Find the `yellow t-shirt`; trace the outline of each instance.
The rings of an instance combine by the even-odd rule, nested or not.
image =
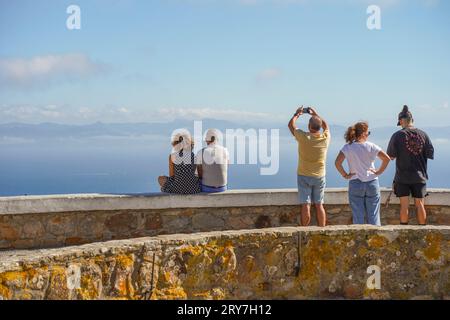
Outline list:
[[[316,136],[308,132],[305,132],[298,128],[295,132],[295,137],[298,143],[298,153],[299,157],[298,162],[298,168],[297,173],[300,175],[314,177],[324,177],[326,173],[326,158],[331,136],[329,130],[327,130]]]

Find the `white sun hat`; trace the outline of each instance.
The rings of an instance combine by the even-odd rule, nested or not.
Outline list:
[[[221,133],[216,129],[208,129],[206,133],[205,141],[210,142],[213,140],[212,138],[214,137],[214,142],[218,142],[221,136]]]

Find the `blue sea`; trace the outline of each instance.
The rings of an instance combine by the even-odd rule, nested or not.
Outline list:
[[[106,137],[81,139],[26,140],[14,139],[0,141],[0,196],[81,193],[143,193],[159,191],[156,177],[168,174],[168,156],[171,149],[167,139],[154,136],[138,137]],[[262,188],[296,188],[297,149],[296,142],[288,137],[280,138],[280,157],[279,170],[276,175],[264,176],[260,174],[260,165],[231,164],[229,168],[229,187],[233,189]],[[450,188],[450,146],[447,141],[435,141],[436,159],[429,162],[429,187],[440,188]],[[342,179],[334,167],[334,160],[343,143],[342,139],[334,139],[329,149],[327,165],[327,187],[344,187],[348,182]],[[387,187],[391,185],[395,167],[393,162],[380,180],[381,185]],[[373,141],[386,149],[387,141]]]

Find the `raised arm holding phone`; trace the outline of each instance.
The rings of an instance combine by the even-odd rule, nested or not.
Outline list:
[[[299,201],[301,205],[301,225],[306,226],[310,224],[311,220],[310,208],[313,203],[316,211],[317,222],[319,226],[326,226],[326,213],[323,206],[326,181],[325,177],[326,171],[326,160],[330,139],[329,127],[325,120],[320,117],[314,108],[310,107],[305,108],[301,105],[296,111],[288,123],[288,127],[291,133],[295,138],[298,144],[298,161],[297,176]],[[300,116],[308,113],[311,117],[308,124],[308,130],[304,131],[296,127],[296,122]]]

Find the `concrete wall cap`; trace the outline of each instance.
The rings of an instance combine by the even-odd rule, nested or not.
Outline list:
[[[155,209],[200,208],[239,207],[264,206],[275,206],[298,205],[297,189],[249,189],[247,190],[230,190],[222,193],[210,194],[203,193],[194,195],[177,195],[157,193],[137,194],[78,194],[31,196],[0,197],[0,215],[13,214],[44,213],[60,212],[126,210]],[[426,199],[426,204],[436,206],[450,206],[450,189],[428,189],[430,195]],[[334,205],[343,205],[348,203],[347,188],[327,188],[325,198],[325,204]],[[384,204],[391,190],[382,187],[382,200]],[[390,204],[399,204],[398,199],[392,194]]]

